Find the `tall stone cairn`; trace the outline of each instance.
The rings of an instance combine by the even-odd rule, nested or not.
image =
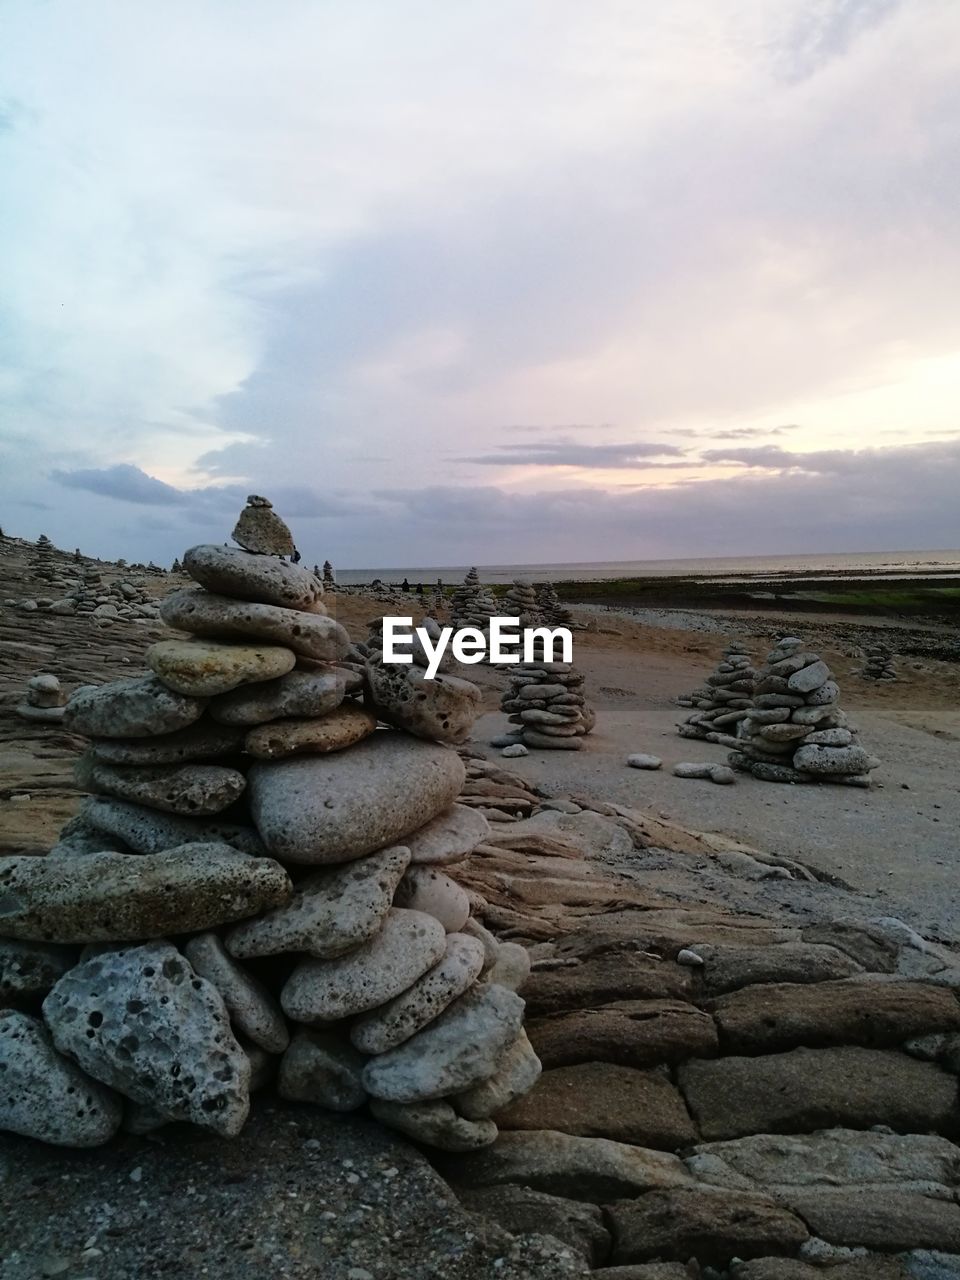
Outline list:
[[[541,749],[580,750],[583,744],[583,738],[594,729],[597,714],[586,702],[582,689],[584,677],[571,663],[534,661],[520,663],[508,669],[508,684],[501,700],[501,708],[518,728],[496,743],[507,746],[510,742]]]
[[[858,673],[862,678],[871,680],[894,681],[898,679],[897,673],[893,661],[892,651],[886,645],[876,644],[865,648],[865,663]]]
[[[457,801],[466,773],[453,744],[464,740],[480,707],[480,690],[452,675],[426,682],[421,665],[387,666],[374,645],[361,654],[322,603],[322,586],[310,571],[280,557],[290,534],[262,499],[237,530],[258,552],[215,544],[192,547],[182,561],[195,586],[173,591],[162,603],[163,620],[179,633],[148,648],[148,674],[76,691],[65,708],[66,728],[91,740],[77,772],[89,795],[48,856],[0,858],[5,901],[0,976],[12,1009],[0,1015],[0,1129],[77,1148],[107,1142],[122,1124],[138,1133],[180,1120],[233,1137],[248,1118],[251,1092],[275,1076],[280,1096],[345,1112],[367,1106],[380,1121],[428,1144],[457,1152],[485,1146],[498,1134],[493,1115],[532,1087],[541,1068],[523,1030],[522,970],[472,916],[468,894],[447,872],[489,835],[486,818]]]
[[[334,589],[336,586],[336,581],[334,568],[329,560],[325,560],[323,565],[322,576],[323,585],[325,589]]]
[[[540,617],[544,623],[552,626],[567,625],[573,620],[570,612],[562,602],[553,583],[546,582],[536,585],[537,606]]]
[[[732,641],[724,648],[722,658],[713,674],[706,679],[705,686],[677,700],[679,705],[696,708],[677,729],[681,737],[711,740],[711,735],[718,731],[727,734],[734,734],[738,723],[745,719],[752,704],[757,673],[753,667],[750,653],[741,642]]]
[[[489,627],[490,618],[498,614],[499,610],[495,597],[480,581],[478,570],[473,566],[465,576],[463,584],[455,591],[450,603],[452,623],[456,628],[469,626],[485,630]]]
[[[528,579],[516,578],[506,592],[503,601],[503,616],[519,617],[521,627],[531,627],[540,625],[542,621],[536,589]]]
[[[758,675],[753,706],[740,724],[737,738],[715,737],[735,747],[728,760],[732,766],[765,781],[801,783],[826,782],[868,787],[870,772],[881,763],[860,745],[844,711],[838,706],[840,691],[827,664],[815,653],[804,651],[802,639],[790,637],[780,640]]]

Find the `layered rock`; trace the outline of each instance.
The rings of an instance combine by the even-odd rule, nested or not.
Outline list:
[[[593,730],[596,720],[596,713],[586,702],[582,689],[584,678],[570,663],[533,661],[520,663],[508,669],[508,684],[501,701],[501,708],[519,728],[497,739],[497,745],[507,746],[511,743],[543,749],[581,749],[583,738]]]
[[[448,872],[490,834],[485,817],[457,803],[466,771],[452,744],[464,740],[481,705],[477,687],[445,672],[427,681],[422,646],[408,665],[385,663],[376,633],[360,652],[325,610],[317,576],[281,557],[293,540],[267,500],[252,496],[233,533],[241,549],[213,545],[188,549],[182,560],[195,586],[175,591],[163,602],[163,618],[184,633],[154,644],[145,655],[152,673],[76,691],[62,713],[68,729],[91,740],[76,772],[89,796],[48,857],[0,858],[0,995],[30,1011],[0,1024],[0,1067],[18,1087],[0,1091],[0,1127],[51,1142],[85,1147],[111,1138],[127,1101],[128,1126],[137,1133],[182,1120],[230,1137],[243,1127],[257,1082],[278,1075],[280,1095],[341,1111],[366,1105],[385,1123],[435,1145],[462,1151],[493,1142],[495,1105],[480,1113],[474,1094],[512,1102],[518,1093],[497,1083],[521,1050],[523,1005],[496,940],[471,918],[471,898]],[[41,676],[36,694],[63,701],[54,677]],[[525,1079],[532,1085],[540,1066],[524,1038]],[[76,1115],[60,1114],[64,1093],[77,1096]]]
[[[752,704],[757,673],[753,667],[750,653],[742,643],[733,641],[723,649],[723,656],[714,673],[707,678],[704,686],[677,700],[679,705],[696,708],[678,728],[681,737],[710,740],[710,735],[718,731],[728,734],[735,734],[737,725],[745,718]]]
[[[718,733],[710,739],[735,747],[728,760],[733,767],[766,781],[803,783],[828,782],[859,786],[869,786],[869,773],[881,763],[861,746],[845,712],[838,706],[840,691],[827,664],[816,654],[804,650],[802,640],[790,636],[779,641],[757,676],[754,705],[739,724],[737,737]]]

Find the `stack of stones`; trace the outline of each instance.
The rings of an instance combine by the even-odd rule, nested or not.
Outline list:
[[[518,664],[508,669],[509,682],[501,701],[501,709],[507,713],[510,721],[521,727],[495,740],[497,745],[508,746],[518,744],[533,748],[578,750],[582,747],[583,737],[592,731],[596,722],[596,712],[586,704],[582,689],[584,678],[570,663],[532,661]]]
[[[498,607],[495,597],[480,581],[477,567],[472,567],[465,576],[463,584],[455,592],[451,601],[452,624],[458,628],[470,626],[485,631],[489,626],[490,618],[498,614]]]
[[[336,585],[335,573],[332,565],[329,560],[325,560],[323,565],[322,576],[323,585],[325,589],[334,589]]]
[[[880,764],[859,743],[838,703],[840,691],[827,664],[816,654],[804,651],[802,639],[790,637],[780,640],[758,675],[753,706],[740,724],[737,738],[719,734],[713,739],[735,747],[728,760],[732,766],[763,780],[778,782],[827,782],[868,787],[870,771]]]
[[[442,583],[439,579],[432,592],[432,608],[435,614],[439,615],[442,611],[446,609],[447,602]]]
[[[12,1008],[0,1015],[0,1128],[71,1147],[105,1143],[122,1124],[138,1133],[181,1120],[233,1137],[246,1121],[252,1091],[275,1075],[281,1096],[344,1112],[368,1105],[379,1120],[424,1142],[454,1151],[487,1146],[498,1134],[492,1115],[531,1088],[541,1067],[521,1027],[524,1004],[513,988],[526,976],[511,944],[501,945],[471,915],[470,899],[446,869],[465,858],[490,832],[485,817],[456,803],[466,771],[451,743],[465,737],[481,699],[476,687],[449,677],[426,683],[408,667],[384,667],[373,652],[359,669],[345,631],[324,612],[319,581],[307,570],[278,557],[285,540],[269,505],[248,506],[235,534],[244,549],[208,544],[185,552],[184,567],[197,585],[171,594],[162,604],[165,620],[191,635],[155,643],[147,652],[150,675],[77,691],[67,705],[66,724],[92,739],[79,771],[91,795],[47,858],[0,858],[4,902],[0,987]]]
[[[553,583],[547,582],[538,585],[536,589],[538,612],[543,622],[552,626],[569,625],[572,620],[571,613],[562,603]]]
[[[66,697],[56,676],[49,673],[39,673],[28,681],[24,700],[15,707],[17,715],[27,720],[51,723],[59,723],[64,719]]]
[[[721,661],[713,674],[707,678],[705,686],[678,700],[679,705],[696,708],[678,729],[681,737],[710,740],[713,733],[735,734],[737,724],[745,719],[752,704],[757,673],[753,667],[749,652],[742,643],[733,641],[725,647]]]
[[[102,623],[108,623],[115,620],[137,620],[154,621],[160,617],[159,606],[146,589],[143,579],[126,577],[110,584],[104,584],[100,572],[92,566],[86,566],[83,572],[83,580],[63,599],[50,606],[53,613],[87,615]]]
[[[865,664],[859,673],[865,679],[894,681],[898,678],[892,659],[893,657],[891,650],[885,645],[871,645],[865,649]]]
[[[37,540],[34,552],[29,564],[29,570],[34,578],[47,582],[53,582],[58,576],[56,560],[56,549],[53,543],[45,534],[41,534]]]
[[[536,589],[528,579],[516,578],[505,594],[503,611],[505,616],[519,618],[521,628],[537,626],[542,622]]]

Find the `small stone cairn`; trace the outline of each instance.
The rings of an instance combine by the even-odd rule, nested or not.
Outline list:
[[[865,664],[858,673],[862,678],[872,680],[894,681],[898,679],[897,673],[893,663],[892,651],[886,646],[877,644],[865,648]]]
[[[677,700],[679,705],[696,708],[677,729],[681,737],[710,740],[710,735],[718,731],[734,735],[736,725],[746,717],[753,701],[754,687],[757,676],[749,652],[741,642],[733,641],[724,648],[722,658],[714,673],[706,679],[705,686]]]
[[[508,669],[508,684],[501,701],[501,708],[519,728],[496,739],[494,745],[508,747],[518,744],[541,749],[580,750],[583,744],[583,738],[594,729],[597,714],[586,702],[582,689],[584,677],[571,663],[534,661],[520,663]]]
[[[498,615],[499,607],[493,594],[480,582],[479,574],[476,567],[472,567],[465,576],[463,583],[453,595],[450,606],[453,626],[458,628],[468,626],[475,627],[484,632],[488,629],[491,617]]]
[[[525,974],[471,914],[470,898],[445,869],[466,857],[490,832],[485,816],[456,803],[466,772],[454,745],[465,738],[481,703],[478,688],[453,676],[425,682],[421,666],[386,666],[373,647],[360,662],[345,630],[324,611],[321,585],[310,571],[280,557],[292,540],[264,499],[253,499],[233,532],[240,547],[196,545],[183,558],[194,585],[164,599],[163,620],[187,635],[161,640],[146,652],[150,674],[76,691],[66,707],[65,724],[92,742],[77,771],[90,795],[48,856],[0,858],[0,888],[5,899],[0,960],[6,1008],[0,1016],[0,1128],[61,1145],[83,1147],[107,1142],[121,1125],[141,1133],[178,1120],[233,1137],[247,1120],[251,1092],[276,1075],[279,1095],[341,1112],[368,1106],[377,1119],[425,1143],[458,1152],[488,1145],[498,1134],[492,1115],[530,1089],[541,1069],[522,1027],[524,1003],[514,992]]]
[[[562,603],[553,583],[547,582],[536,585],[536,591],[538,612],[543,622],[552,626],[569,625],[573,619],[570,612]]]
[[[50,723],[59,723],[64,719],[66,697],[56,676],[49,673],[39,673],[28,681],[24,700],[15,707],[16,712],[22,719]]]
[[[739,737],[720,735],[712,739],[735,747],[728,760],[732,767],[766,781],[801,783],[826,782],[868,787],[870,773],[880,763],[856,741],[856,734],[838,704],[840,691],[827,664],[816,654],[804,650],[802,640],[790,636],[779,641],[757,676],[754,705],[739,725]]]
[[[542,619],[536,590],[529,580],[517,577],[506,592],[503,601],[503,615],[511,617],[518,617],[523,628],[541,625]]]

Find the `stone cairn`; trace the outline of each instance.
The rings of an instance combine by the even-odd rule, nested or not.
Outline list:
[[[537,585],[536,590],[538,612],[543,622],[551,626],[570,625],[572,618],[570,611],[563,605],[553,583],[548,582]]]
[[[28,568],[34,578],[48,582],[54,581],[58,576],[58,566],[56,560],[57,553],[54,544],[44,533],[38,537]]]
[[[16,712],[22,719],[51,723],[59,723],[64,719],[66,697],[61,688],[60,681],[55,675],[48,673],[39,673],[28,681],[24,700],[15,707]]]
[[[171,1121],[188,1121],[223,1136],[237,1135],[248,1115],[251,1092],[275,1075],[280,1096],[345,1112],[368,1105],[377,1119],[425,1143],[457,1152],[485,1146],[497,1136],[492,1115],[527,1091],[541,1072],[524,1030],[516,962],[472,916],[469,895],[445,872],[489,835],[486,817],[456,803],[466,771],[453,744],[465,738],[481,703],[477,687],[446,674],[428,683],[420,666],[385,665],[373,647],[361,661],[342,627],[326,614],[313,573],[281,558],[290,535],[263,499],[246,508],[234,534],[241,548],[206,544],[186,551],[183,564],[196,585],[175,591],[162,602],[163,620],[188,636],[161,640],[146,652],[149,675],[76,691],[66,707],[66,726],[92,740],[77,772],[90,794],[49,855],[0,858],[0,883],[5,899],[0,957],[9,1008],[0,1015],[0,1128],[69,1147],[103,1144],[121,1127],[142,1133]]]
[[[536,589],[529,580],[517,577],[506,592],[503,601],[503,616],[519,617],[521,627],[531,627],[539,625],[542,621]]]
[[[713,674],[707,678],[704,686],[677,700],[679,705],[696,708],[678,728],[679,736],[711,741],[710,735],[718,731],[728,734],[735,734],[737,724],[746,717],[752,704],[757,673],[753,667],[750,653],[741,642],[732,641],[724,648],[722,658]]]
[[[488,630],[490,618],[499,614],[497,601],[491,592],[480,582],[479,574],[476,567],[472,567],[465,576],[463,584],[455,591],[450,604],[453,627],[475,627],[483,631]]]
[[[495,739],[495,745],[508,748],[517,745],[546,749],[580,750],[583,744],[583,737],[592,731],[596,722],[596,713],[586,702],[582,689],[584,678],[571,663],[533,661],[520,663],[508,668],[508,684],[501,700],[501,709],[506,712],[510,721],[521,727]]]
[[[873,680],[896,681],[898,677],[893,662],[893,656],[891,650],[886,646],[877,644],[865,648],[865,664],[858,674],[863,678]]]
[[[735,747],[728,760],[733,767],[766,781],[801,783],[826,782],[868,787],[870,772],[880,763],[857,742],[855,731],[838,705],[840,691],[827,664],[816,654],[804,651],[802,639],[791,637],[781,639],[756,677],[754,705],[739,724],[736,738],[718,733],[714,740]]]
[[[335,589],[336,585],[335,573],[332,565],[329,560],[325,560],[323,565],[322,574],[322,580],[324,588],[330,590]]]

